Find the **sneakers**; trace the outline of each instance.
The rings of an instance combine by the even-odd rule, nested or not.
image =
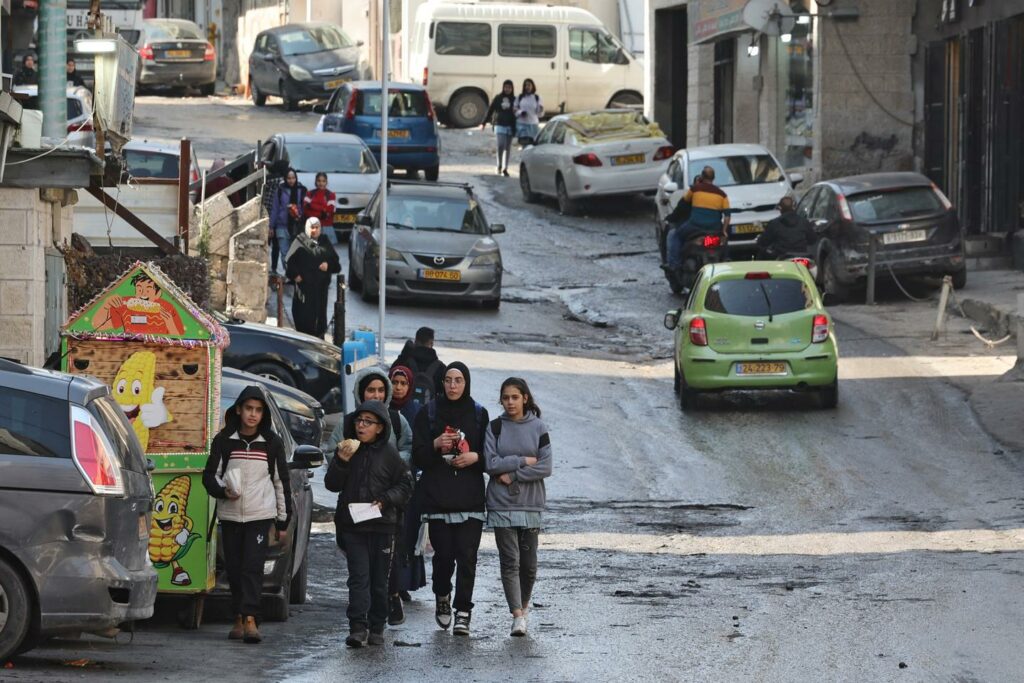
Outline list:
[[[455,617],[455,624],[453,630],[453,635],[459,635],[468,636],[470,632],[470,627],[471,613],[469,612],[457,611]]]
[[[383,633],[371,632],[368,637],[367,641],[369,645],[374,646],[379,646],[384,645],[384,638]]]
[[[261,642],[262,637],[259,631],[254,616],[248,616],[244,618],[243,633],[243,641],[246,643],[255,644]]]
[[[526,635],[527,629],[526,616],[513,617],[513,624],[510,635],[514,637],[521,637]]]
[[[364,628],[360,627],[352,628],[348,637],[346,638],[345,643],[348,647],[355,648],[359,648],[364,646],[367,644],[369,636],[368,631]]]
[[[439,627],[443,629],[448,629],[451,624],[452,616],[450,594],[445,596],[436,596],[436,603],[435,620]]]
[[[235,619],[234,624],[230,631],[229,630],[228,638],[232,640],[242,640],[244,633],[244,621],[242,615],[237,615]]]
[[[394,594],[389,597],[389,609],[388,624],[394,626],[402,624],[405,622],[405,617],[402,600],[399,594]]]

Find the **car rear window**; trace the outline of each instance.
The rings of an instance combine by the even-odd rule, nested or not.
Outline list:
[[[722,187],[741,185],[773,183],[782,181],[785,176],[782,170],[770,155],[755,155],[736,155],[692,160],[689,164],[688,178],[693,178],[701,173],[705,166],[710,166],[715,172],[715,185]]]
[[[12,455],[70,458],[69,408],[66,402],[60,400],[12,389],[6,389],[0,393],[0,453]]]
[[[124,150],[125,160],[129,174],[134,177],[140,178],[178,179],[179,158],[175,155],[157,152],[134,150]]]
[[[148,39],[152,41],[175,40],[197,40],[205,38],[198,29],[198,26],[174,22],[176,23],[147,23],[145,27]]]
[[[396,117],[426,117],[428,110],[428,106],[425,93],[418,91],[389,92],[389,116]],[[377,91],[359,91],[357,95],[356,108],[357,115],[381,115],[381,92]]]
[[[393,228],[478,234],[487,234],[487,227],[475,200],[467,198],[417,196],[413,195],[390,195],[388,199],[388,225]]]
[[[289,141],[286,151],[290,164],[297,172],[315,173],[319,172],[334,173],[367,174],[378,172],[379,168],[370,152],[359,144],[326,144],[322,142],[298,143]]]
[[[82,116],[84,112],[82,102],[76,98],[69,97],[67,100],[67,118],[69,121]]]
[[[934,214],[945,210],[941,200],[932,188],[919,186],[881,192],[872,192],[853,195],[846,198],[854,219],[859,222],[897,220],[914,216]]]
[[[89,412],[99,421],[107,435],[110,442],[117,451],[124,466],[133,471],[140,472],[146,472],[146,459],[137,438],[133,438],[131,425],[118,405],[110,396],[92,401],[88,407]]]
[[[782,314],[805,310],[813,304],[813,300],[802,280],[787,278],[722,280],[711,285],[705,297],[704,308],[709,311],[742,316],[765,316]]]

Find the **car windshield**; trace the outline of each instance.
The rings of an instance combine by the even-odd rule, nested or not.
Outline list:
[[[124,156],[129,175],[138,178],[148,178],[177,179],[179,174],[179,156],[160,152],[135,150],[124,150]]]
[[[297,172],[314,173],[320,172],[331,173],[366,174],[378,173],[379,168],[371,153],[360,145],[348,143],[342,144],[335,144],[320,142],[299,143],[289,142],[286,151],[290,164]]]
[[[705,166],[710,166],[715,172],[715,184],[720,187],[754,184],[774,183],[782,181],[785,177],[782,170],[770,155],[756,154],[752,155],[736,155],[692,160],[689,164],[688,178],[699,176]]]
[[[865,193],[849,196],[847,200],[854,219],[859,222],[869,222],[901,219],[917,215],[930,215],[943,211],[944,207],[936,193],[929,187],[919,186],[881,192]]]
[[[721,280],[711,285],[705,297],[704,308],[709,311],[742,316],[770,316],[805,310],[813,305],[813,300],[802,280],[789,278],[773,278],[769,279],[757,279]]]
[[[342,31],[332,26],[317,26],[278,34],[277,37],[284,55],[294,56],[351,47],[356,46],[353,40]]]
[[[146,23],[145,28],[148,39],[152,41],[175,40],[201,40],[205,38],[195,24],[174,22],[160,22],[158,23]]]
[[[425,93],[420,91],[389,91],[389,116],[396,117],[425,117],[429,111]],[[361,115],[381,115],[381,91],[369,91],[361,90],[358,94],[356,105],[356,114]]]
[[[416,230],[429,230],[475,234],[487,234],[487,227],[474,199],[468,198],[405,196],[391,195],[388,199],[388,224],[390,228]]]

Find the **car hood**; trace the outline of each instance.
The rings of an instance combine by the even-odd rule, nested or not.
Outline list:
[[[481,252],[498,250],[497,244],[490,236],[464,233],[433,231],[421,231],[397,229],[389,229],[388,234],[388,247],[404,252],[433,255],[465,256],[473,251]],[[379,231],[375,230],[374,237],[379,239]]]
[[[296,55],[289,55],[284,57],[285,63],[289,65],[297,65],[311,72],[321,69],[349,66],[353,72],[359,60],[359,48],[353,47]],[[335,75],[345,75],[350,71],[342,71]]]
[[[224,324],[231,335],[238,331],[251,330],[256,333],[281,337],[309,346],[324,347],[331,347],[339,356],[341,350],[326,341],[315,336],[302,333],[292,329],[251,322],[229,322]]]
[[[774,183],[766,183],[731,186],[721,188],[726,194],[733,212],[739,212],[752,210],[756,207],[766,205],[775,206],[781,198],[790,191],[790,187],[786,180]]]
[[[373,194],[378,188],[380,183],[380,174],[369,174],[328,173],[328,188],[339,197],[343,197],[356,194],[367,195]],[[315,188],[315,172],[301,172],[297,174],[299,182],[309,188]]]

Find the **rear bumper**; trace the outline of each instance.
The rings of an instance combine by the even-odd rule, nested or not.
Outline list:
[[[142,62],[142,67],[138,75],[138,83],[144,85],[163,85],[167,86],[182,85],[204,85],[216,82],[216,61],[205,61],[203,62]]]
[[[658,182],[668,165],[668,160],[664,162],[648,163],[631,170],[628,166],[617,167],[613,173],[607,168],[595,169],[574,164],[565,175],[566,188],[571,198],[594,196],[603,196],[653,192],[657,190]]]
[[[940,275],[952,274],[963,270],[966,266],[962,246],[958,244],[924,247],[894,251],[880,252],[876,257],[876,276],[888,276],[890,270],[899,275],[919,275],[923,274]],[[868,255],[859,253],[847,254],[842,264],[836,269],[838,278],[842,283],[850,285],[866,278],[869,270]]]
[[[489,267],[483,268],[460,268],[460,280],[457,282],[426,280],[419,277],[420,272],[426,266],[394,265],[388,262],[387,269],[386,292],[388,296],[396,296],[402,298],[440,298],[473,301],[488,301],[500,298],[502,275],[502,269]]]
[[[706,348],[688,346],[681,363],[686,382],[691,388],[704,390],[802,389],[829,385],[836,379],[838,355],[834,341],[830,340],[823,343],[811,345],[800,352],[761,355],[753,354],[718,354]],[[783,362],[787,369],[786,375],[737,375],[736,370],[737,362]]]
[[[397,169],[421,169],[439,166],[439,154],[436,146],[433,146],[434,151],[427,151],[427,146],[418,145],[407,151],[399,147],[388,146],[388,164]],[[381,162],[380,146],[370,146],[371,151],[379,163]]]

